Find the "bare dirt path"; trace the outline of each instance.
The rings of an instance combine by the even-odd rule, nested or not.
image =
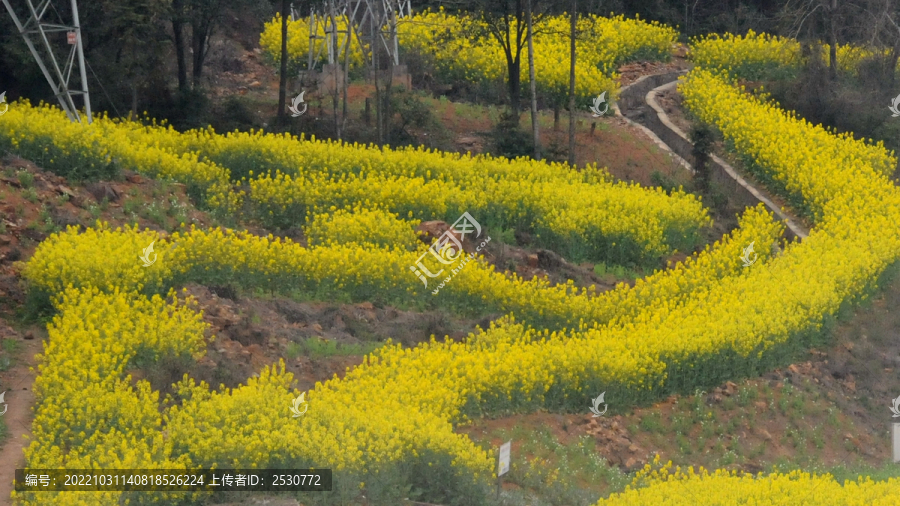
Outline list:
[[[42,351],[42,339],[36,336],[33,340],[21,340],[22,348],[15,358],[14,365],[7,371],[0,373],[0,384],[8,390],[4,396],[8,408],[2,419],[7,425],[9,435],[0,448],[0,505],[12,505],[11,498],[15,469],[24,467],[25,462],[23,449],[29,443],[25,436],[29,436],[32,420],[32,408],[35,398],[32,390],[36,374],[36,370],[37,362],[35,355]]]

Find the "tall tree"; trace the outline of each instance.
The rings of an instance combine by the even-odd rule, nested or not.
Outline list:
[[[821,52],[823,39],[828,45],[829,68],[827,77],[834,81],[837,77],[839,62],[836,48],[841,39],[853,39],[853,30],[849,21],[855,13],[857,7],[846,2],[839,2],[835,0],[810,0],[800,1],[795,5],[793,0],[787,0],[777,17],[785,28],[784,33],[788,36],[797,39],[811,51]]]
[[[383,95],[381,91],[379,74],[380,72],[380,60],[379,55],[381,47],[377,45],[378,35],[376,26],[379,26],[374,18],[369,17],[371,33],[370,43],[372,62],[372,66],[374,74],[375,95],[376,107],[376,129],[378,142],[379,146],[384,146],[383,113]]]
[[[461,0],[445,2],[473,13],[486,29],[487,33],[498,43],[503,50],[507,69],[507,88],[509,96],[509,107],[512,119],[518,125],[518,116],[521,106],[521,76],[522,54],[527,44],[526,0]],[[540,11],[541,0],[532,0],[532,9],[533,25],[540,25],[543,15]]]
[[[349,75],[349,54],[353,29],[349,18],[345,15],[347,26],[347,32],[343,48],[343,53],[344,57],[342,82],[343,92],[343,105],[341,119],[340,131],[338,136],[339,140],[342,139],[343,132],[345,132],[348,113],[348,97]]]
[[[109,10],[120,22],[116,45],[115,65],[121,72],[123,85],[127,86],[130,96],[130,119],[137,119],[139,112],[139,89],[149,81],[151,76],[162,64],[162,51],[161,42],[163,38],[158,22],[164,12],[165,4],[158,0],[130,0],[109,2]],[[107,26],[112,23],[108,17]],[[111,104],[114,110],[116,105]]]
[[[830,56],[829,61],[830,76],[832,80],[837,79],[837,32],[838,3],[837,0],[830,0],[826,8],[828,20],[828,39]]]
[[[172,0],[170,15],[171,26],[172,25],[174,49],[176,57],[178,86],[179,90],[183,91],[188,89],[189,85],[187,74],[187,66],[185,56],[185,50],[184,28],[186,24],[185,0]]]
[[[570,21],[570,72],[569,97],[569,164],[574,166],[576,161],[575,150],[575,110],[576,48],[577,3],[577,0],[572,0],[572,9]]]
[[[194,87],[199,85],[204,64],[209,51],[212,35],[220,20],[222,11],[232,3],[224,0],[188,0],[188,16],[190,21],[191,31],[192,63],[192,78]]]
[[[863,36],[874,48],[882,51],[886,56],[883,61],[881,70],[885,83],[891,90],[895,87],[897,79],[897,67],[900,60],[900,4],[895,0],[868,0],[863,4],[864,12],[864,29]]]
[[[536,81],[534,57],[533,37],[532,0],[526,0],[527,35],[530,85],[532,133],[534,146],[534,158],[540,161],[541,157],[539,131],[536,86]]]
[[[211,38],[221,23],[223,13],[230,9],[239,9],[248,5],[246,0],[171,0],[170,19],[173,33],[172,38],[174,43],[178,70],[179,89],[184,90],[188,88],[190,84],[199,85],[211,44]],[[188,83],[186,55],[188,41],[192,52],[191,58],[192,78]],[[190,27],[190,39],[186,41],[184,32],[186,27]]]

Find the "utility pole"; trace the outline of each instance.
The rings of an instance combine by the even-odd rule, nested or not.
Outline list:
[[[82,95],[88,124],[92,122],[92,116],[83,50],[82,36],[77,5],[77,0],[70,0],[73,19],[73,25],[65,25],[43,22],[42,19],[50,7],[50,0],[41,0],[37,8],[31,0],[24,0],[28,8],[28,13],[24,23],[20,21],[8,0],[2,0],[14,23],[40,68],[62,108],[72,122],[82,122],[81,116],[75,103],[73,97],[77,95]],[[63,69],[60,68],[47,34],[67,32],[67,43],[72,46]],[[81,81],[81,89],[73,89],[69,83],[73,69],[76,56],[77,57]],[[34,37],[48,55],[49,67],[45,62],[35,45]]]

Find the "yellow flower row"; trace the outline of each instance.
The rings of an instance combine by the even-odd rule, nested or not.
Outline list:
[[[297,72],[308,68],[311,27],[315,33],[315,37],[312,43],[314,49],[319,55],[314,64],[328,63],[328,43],[334,44],[335,55],[342,51],[345,46],[349,48],[349,56],[351,67],[358,68],[364,64],[365,58],[358,42],[351,32],[349,44],[344,33],[347,29],[347,24],[345,18],[341,17],[336,20],[337,35],[332,43],[327,40],[330,35],[331,27],[320,22],[317,26],[310,26],[310,18],[302,18],[295,20],[289,20],[287,24],[288,34],[289,73],[296,75]],[[274,19],[265,24],[264,30],[260,36],[260,45],[263,49],[266,56],[276,68],[280,68],[281,46],[281,13],[276,13]],[[366,51],[368,51],[369,41],[364,41]],[[338,62],[343,66],[343,55]]]
[[[375,209],[366,209],[356,206],[353,210],[331,208],[329,213],[316,214],[312,219],[307,219],[307,225],[304,231],[310,247],[322,245],[329,246],[356,244],[392,249],[396,248],[414,250],[421,244],[414,230],[419,222],[411,222],[401,219],[398,215]]]
[[[416,51],[429,58],[445,78],[475,83],[495,81],[506,76],[505,58],[500,47],[488,33],[488,27],[480,20],[446,14],[441,8],[438,12],[426,10],[398,23],[398,35],[403,49]],[[592,15],[580,19],[578,25],[579,37],[576,64],[576,93],[582,101],[598,95],[603,91],[616,92],[615,67],[630,59],[667,59],[677,35],[674,29],[654,22],[650,23],[622,16],[607,18]],[[534,48],[537,85],[540,91],[558,102],[568,95],[569,66],[568,33],[569,19],[565,16],[549,16],[535,26]],[[288,51],[293,68],[302,69],[308,66],[310,20],[306,18],[288,22]],[[259,44],[276,64],[280,61],[281,41],[281,17],[277,16],[265,25]],[[350,43],[351,62],[357,66],[363,64],[363,52],[355,40]],[[326,41],[316,38],[313,48],[320,53],[319,60],[327,61]],[[520,69],[522,82],[528,82],[528,68],[526,63]],[[318,37],[325,37],[325,28],[319,24]],[[342,19],[338,24],[340,29],[346,29]]]
[[[558,182],[598,184],[614,180],[606,169],[589,163],[582,171],[573,171],[564,163],[538,161],[528,158],[512,160],[488,155],[472,156],[408,146],[388,149],[373,145],[351,144],[338,141],[311,139],[284,134],[274,134],[261,131],[217,133],[211,128],[180,133],[173,130],[151,127],[130,135],[144,135],[144,142],[155,145],[164,145],[179,153],[194,151],[222,166],[228,167],[234,180],[277,171],[293,176],[310,175],[338,176],[344,174],[398,176],[451,182],[465,186],[484,184],[485,179],[515,179],[536,183]]]
[[[72,288],[59,293],[55,301],[60,312],[48,327],[48,334],[34,387],[36,399],[35,416],[31,429],[31,442],[24,452],[30,466],[47,469],[192,469],[186,456],[173,454],[173,440],[162,432],[163,420],[159,410],[159,392],[154,391],[145,379],[134,386],[126,371],[133,368],[137,357],[144,361],[154,361],[165,356],[187,355],[197,357],[205,353],[203,335],[207,326],[199,314],[181,302],[168,301],[158,296],[146,299],[116,291],[105,294],[94,288],[83,291]],[[81,492],[63,492],[17,493],[12,495],[28,505],[94,506],[119,504],[120,492],[91,493]],[[146,493],[163,505],[178,500],[176,494]]]
[[[739,89],[733,87],[710,71],[700,70],[693,73],[680,89],[685,96],[686,105],[703,121],[715,124],[740,154],[750,156],[753,163],[765,172],[760,174],[781,186],[790,194],[799,198],[818,223],[826,213],[826,207],[845,200],[838,198],[851,183],[860,184],[864,181],[870,185],[883,182],[894,171],[897,161],[893,154],[886,151],[882,142],[871,144],[853,138],[852,133],[834,135],[821,126],[815,126],[779,109],[774,105],[746,98]],[[727,108],[713,110],[714,104],[728,104]]]
[[[0,122],[0,146],[36,162],[43,168],[72,179],[93,178],[112,179],[120,170],[127,169],[154,177],[173,179],[186,184],[189,192],[209,207],[227,212],[237,209],[241,200],[241,193],[232,191],[230,171],[212,163],[200,160],[196,154],[176,151],[144,137],[136,137],[135,133],[141,130],[140,124],[111,119],[102,114],[95,117],[91,125],[70,122],[59,108],[45,104],[33,108],[26,100],[13,104]]]
[[[709,70],[726,70],[744,79],[759,79],[792,76],[802,64],[801,45],[797,40],[763,33],[759,35],[750,29],[745,36],[728,33],[724,35],[712,34],[694,38],[691,45],[690,57],[697,65]],[[836,56],[839,69],[844,72],[855,72],[863,59],[874,55],[874,52],[866,48],[852,45],[837,45]],[[830,46],[826,44],[819,46],[824,64],[830,65]]]
[[[261,132],[218,134],[211,129],[189,132],[183,135],[167,130],[144,128],[145,142],[161,142],[177,152],[196,152],[208,160],[229,169],[234,176],[248,177],[251,191],[248,201],[261,219],[272,226],[285,227],[306,219],[310,211],[334,206],[346,207],[361,203],[369,207],[376,205],[405,217],[427,220],[438,219],[451,221],[465,211],[479,216],[479,221],[506,228],[531,228],[543,243],[560,245],[562,254],[620,262],[641,261],[649,263],[672,249],[691,250],[699,240],[698,230],[711,222],[697,197],[679,190],[668,195],[659,189],[645,189],[632,184],[614,183],[606,170],[591,165],[579,172],[563,164],[549,164],[527,159],[510,160],[485,156],[469,157],[417,148],[387,149],[328,141],[297,139],[288,135],[272,135]]]
[[[577,291],[572,284],[552,286],[539,277],[526,282],[514,274],[510,278],[477,261],[460,272],[436,300],[429,293],[441,279],[432,280],[427,288],[409,270],[425,252],[425,246],[417,240],[410,223],[390,217],[394,222],[385,224],[387,213],[372,211],[350,214],[339,211],[312,221],[310,239],[319,246],[308,250],[290,241],[218,229],[209,231],[189,230],[162,239],[156,233],[128,228],[111,230],[102,224],[79,234],[72,231],[52,235],[40,244],[23,273],[33,288],[48,294],[58,294],[70,286],[78,288],[94,287],[107,292],[117,290],[157,294],[186,282],[231,283],[250,289],[256,288],[288,293],[298,289],[314,293],[328,287],[358,300],[400,301],[409,304],[449,305],[465,312],[501,311],[512,312],[530,323],[554,327],[601,323],[626,316],[665,299],[671,303],[724,278],[739,273],[739,250],[751,242],[766,246],[775,242],[781,230],[768,215],[758,209],[747,213],[732,237],[724,239],[685,266],[657,274],[631,288],[624,284],[619,290],[595,297],[590,290]],[[144,267],[137,257],[152,241],[157,258],[151,267]],[[438,274],[441,267],[430,255],[425,255],[427,268]],[[393,252],[371,247],[372,243],[399,246]],[[770,253],[761,247],[761,259]],[[335,236],[346,242],[334,244]],[[400,247],[417,248],[413,253]]]
[[[895,497],[900,491],[900,480],[893,478],[879,482],[863,477],[841,484],[830,475],[817,475],[799,471],[784,473],[774,473],[768,476],[741,475],[720,469],[711,474],[702,467],[697,473],[692,467],[684,470],[669,463],[655,471],[650,464],[640,471],[626,491],[598,501],[595,506],[642,506],[648,504],[665,504],[673,506],[690,506],[698,503],[725,506],[752,505],[761,506],[792,506],[802,504],[812,504],[824,506],[886,506],[893,503]],[[658,456],[653,465],[659,465]]]
[[[481,187],[473,186],[464,189],[458,185],[437,180],[426,181],[422,178],[369,176],[365,178],[350,174],[332,178],[321,176],[294,177],[277,173],[250,180],[250,201],[264,219],[275,226],[287,226],[305,218],[311,210],[335,206],[339,208],[361,203],[366,207],[380,206],[401,216],[423,220],[440,219],[451,222],[465,210],[485,223],[534,230],[541,244],[553,244],[556,250],[574,259],[599,259],[618,262],[652,263],[672,248],[691,249],[699,239],[698,230],[711,222],[697,199],[682,192],[669,196],[659,189],[650,190],[626,183],[592,185],[582,184],[536,184],[508,179],[482,181]]]
[[[791,344],[791,338],[817,332],[822,322],[847,301],[865,299],[881,272],[900,257],[900,234],[890,225],[900,219],[900,194],[883,173],[897,160],[880,145],[871,146],[844,136],[836,136],[745,94],[708,70],[694,70],[679,87],[686,104],[699,119],[719,127],[728,143],[770,177],[801,198],[814,212],[817,225],[805,241],[788,245],[783,254],[758,269],[751,268],[746,277],[726,279],[715,290],[693,298],[680,307],[643,312],[625,324],[633,336],[671,340],[686,348],[676,351],[666,363],[680,364],[716,349],[732,348],[750,364],[766,350]],[[756,479],[719,475],[666,481],[640,490],[634,489],[602,501],[598,505],[647,504],[677,497],[685,502],[716,497],[721,504],[796,504],[801,501],[822,504],[879,504],[887,492],[898,489],[896,480],[876,484],[868,480],[841,486],[829,478],[795,474]],[[647,334],[648,324],[668,329],[666,336]],[[716,335],[704,330],[704,322]]]

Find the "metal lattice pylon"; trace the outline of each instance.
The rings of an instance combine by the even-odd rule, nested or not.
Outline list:
[[[335,65],[349,48],[350,26],[350,19],[352,19],[352,13],[348,17],[348,7],[346,1],[338,0],[326,0],[317,7],[314,7],[309,18],[309,50],[307,71],[311,72],[315,68],[324,48],[316,42],[324,39],[329,65]],[[317,35],[319,26],[323,26],[324,36]],[[340,27],[343,21],[343,28]]]
[[[92,122],[92,117],[78,11],[76,0],[71,0],[73,25],[65,25],[43,22],[42,20],[51,6],[50,0],[40,0],[36,8],[31,0],[25,0],[29,11],[24,23],[20,21],[8,0],[2,0],[26,44],[37,62],[60,104],[71,121],[78,122],[82,120],[73,98],[76,95],[82,95],[88,124]],[[74,33],[75,38],[63,69],[60,68],[47,34],[60,32]],[[69,85],[71,78],[76,56],[77,57],[81,81],[81,89],[74,89]],[[31,38],[36,38],[45,50],[50,67],[46,64]]]
[[[322,54],[322,50],[327,51],[329,64],[335,64],[349,48],[349,38],[355,35],[360,46],[364,46],[363,40],[374,41],[376,46],[382,47],[395,65],[399,65],[399,45],[397,33],[397,19],[411,17],[411,0],[325,0],[318,6],[312,8],[309,18],[309,48],[307,72],[313,72]],[[374,65],[374,55],[371,47],[366,59],[370,65]],[[300,19],[299,12],[292,8],[292,20]],[[323,27],[324,36],[319,35],[319,26]],[[325,40],[324,47],[316,42]]]
[[[362,14],[359,18],[354,17],[358,37],[364,38],[374,42],[369,52],[368,59],[370,65],[374,66],[374,56],[375,46],[383,48],[386,54],[396,67],[399,63],[399,42],[397,26],[400,18],[407,18],[411,16],[411,5],[410,0],[346,0],[352,4],[356,4],[357,9],[363,5]]]

